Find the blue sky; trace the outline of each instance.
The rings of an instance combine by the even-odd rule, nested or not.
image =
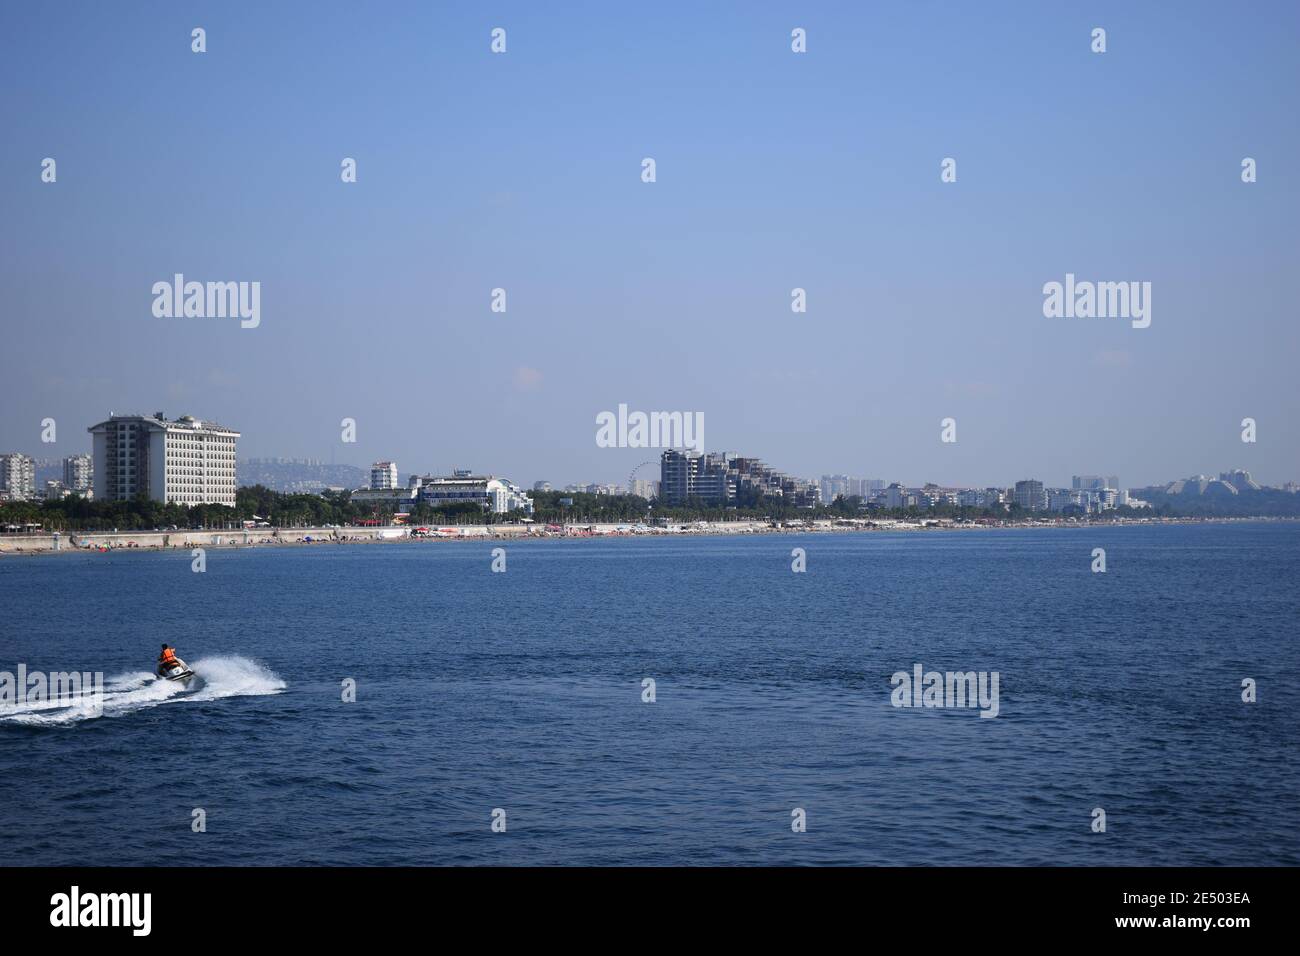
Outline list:
[[[1118,474],[1126,487],[1240,466],[1271,484],[1300,479],[1296,273],[1300,7],[1291,3],[736,4],[696,4],[6,4],[0,12],[0,283],[4,357],[0,449],[52,457],[89,449],[85,427],[114,411],[190,413],[241,428],[240,455],[310,457],[360,464],[393,457],[403,472],[471,467],[524,481],[617,481],[657,451],[597,448],[595,415],[615,408],[704,412],[708,447],[757,455],[794,474],[846,473],[915,483],[1000,484],[1031,476],[1058,485],[1076,473]],[[151,286],[179,271],[189,279],[261,281],[262,324],[153,317]],[[1152,282],[1152,323],[1043,317],[1042,285],[1070,272],[1085,280]],[[40,420],[59,422],[58,444],[40,445]],[[507,54],[489,52],[491,28],[507,29]],[[342,157],[358,160],[358,183],[340,182]],[[808,53],[790,52],[791,28],[807,29]],[[790,312],[791,288],[807,289],[808,313]],[[508,312],[489,311],[491,288],[507,289]],[[1240,442],[1241,419],[1258,420],[1258,443]],[[340,443],[342,418],[357,419],[357,444]],[[957,443],[939,442],[943,417],[957,419]],[[957,159],[957,183],[940,183],[942,158]],[[57,159],[58,182],[40,182],[42,158]],[[1257,160],[1258,183],[1241,183],[1240,161]],[[1107,53],[1090,52],[1090,31],[1107,29]],[[208,53],[190,52],[193,27],[206,29]],[[641,182],[641,158],[657,160],[657,183]]]

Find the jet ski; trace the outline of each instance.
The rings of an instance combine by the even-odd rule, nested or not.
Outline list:
[[[159,664],[157,671],[158,677],[173,681],[178,681],[185,685],[196,676],[193,671],[188,668],[184,661],[177,657],[171,662],[167,664]]]

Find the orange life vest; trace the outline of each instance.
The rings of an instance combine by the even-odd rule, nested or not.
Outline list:
[[[174,662],[176,658],[174,650],[169,647],[163,651],[162,660],[163,664],[169,664]]]

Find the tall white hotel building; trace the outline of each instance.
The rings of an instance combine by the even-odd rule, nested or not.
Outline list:
[[[370,483],[370,490],[377,490],[396,489],[398,485],[398,471],[396,463],[391,461],[380,461],[372,464]]]
[[[141,495],[165,503],[188,505],[211,503],[234,506],[236,502],[236,441],[241,434],[221,425],[184,416],[174,421],[166,420],[161,412],[151,417],[110,414],[110,418],[89,428],[93,445],[94,493],[96,500],[129,500]]]

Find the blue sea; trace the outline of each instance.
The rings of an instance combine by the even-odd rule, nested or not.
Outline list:
[[[0,670],[100,671],[107,683],[102,717],[75,708],[20,712],[0,720],[0,865],[770,864],[973,865],[1300,865],[1300,652],[1300,524],[1263,523],[1069,529],[415,543],[208,551],[206,572],[193,573],[188,551],[0,558]],[[999,673],[998,716],[984,719],[977,708],[895,708],[891,674],[931,669]],[[188,693],[149,676],[162,641],[172,643],[202,678]],[[807,572],[792,573],[792,548],[806,550]],[[505,546],[506,572],[492,572],[492,548]],[[1093,548],[1105,548],[1107,572],[1092,573]],[[1256,681],[1257,701],[1242,702],[1244,678]],[[1106,832],[1093,832],[1094,809],[1105,810]],[[343,701],[345,680],[355,680],[355,702]],[[807,832],[791,827],[802,809]]]

